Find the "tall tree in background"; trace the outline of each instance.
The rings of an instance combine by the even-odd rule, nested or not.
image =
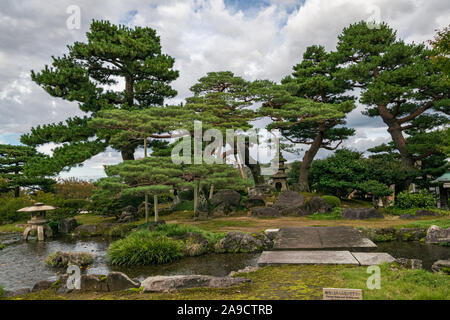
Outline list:
[[[61,168],[78,164],[104,150],[108,144],[96,136],[97,131],[86,125],[90,118],[94,118],[100,110],[111,109],[144,109],[152,106],[163,105],[164,99],[176,96],[176,91],[171,88],[170,83],[178,77],[178,71],[173,70],[174,58],[161,53],[160,39],[154,29],[146,27],[130,28],[122,25],[116,26],[107,21],[93,21],[87,34],[87,43],[77,42],[68,47],[69,53],[61,57],[53,57],[52,67],[46,66],[41,72],[31,72],[32,80],[48,92],[51,96],[78,102],[80,110],[89,114],[82,118],[78,117],[70,118],[64,123],[45,125],[32,128],[31,133],[22,136],[21,141],[31,147],[51,142],[64,144],[55,149],[53,159]],[[132,141],[119,147],[124,160],[134,159],[134,151],[142,141]],[[115,89],[121,85],[125,86],[123,90]]]
[[[432,57],[433,63],[435,63],[440,70],[442,70],[444,80],[448,82],[450,81],[450,26],[445,28],[437,31],[437,34],[434,39],[430,41],[433,47],[436,51],[436,54]]]
[[[361,89],[361,102],[367,106],[365,113],[371,117],[380,117],[387,126],[394,145],[401,157],[404,167],[411,170],[423,160],[440,151],[446,135],[449,119],[443,114],[448,114],[450,106],[448,102],[450,87],[448,82],[442,80],[442,72],[432,61],[432,57],[437,53],[421,44],[407,44],[396,38],[396,33],[384,23],[377,28],[370,28],[366,22],[361,22],[345,28],[339,38],[337,49],[340,61],[343,65],[340,75],[352,82],[352,87]],[[409,185],[410,180],[405,182],[403,189]]]
[[[345,139],[354,134],[354,130],[344,127],[346,114],[354,109],[353,98],[343,95],[349,87],[347,82],[336,77],[334,73],[338,70],[337,61],[332,53],[327,53],[322,46],[310,46],[304,54],[302,62],[293,67],[294,73],[282,80],[282,87],[291,98],[282,97],[268,102],[261,109],[262,113],[271,117],[274,122],[267,127],[280,129],[283,137],[292,143],[310,145],[303,157],[299,175],[298,186],[299,191],[309,191],[308,173],[312,162],[317,153],[320,149],[335,150]]]
[[[28,163],[39,160],[41,158],[45,158],[45,155],[37,152],[34,148],[26,146],[6,145],[1,144],[0,147],[0,177],[2,180],[2,189],[6,191],[14,190],[14,197],[20,197],[20,187],[29,187],[46,191],[48,191],[55,182],[54,180],[47,178],[43,176],[35,175],[31,172],[27,171],[26,167]]]

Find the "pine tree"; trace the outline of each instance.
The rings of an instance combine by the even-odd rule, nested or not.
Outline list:
[[[142,109],[163,104],[165,98],[176,96],[176,91],[170,87],[170,82],[178,78],[178,71],[173,70],[174,58],[161,53],[160,39],[154,29],[146,27],[130,28],[122,25],[116,26],[107,21],[93,21],[87,34],[87,43],[77,42],[68,47],[69,53],[60,57],[53,57],[52,67],[47,66],[39,72],[31,72],[32,79],[52,96],[68,101],[77,101],[80,110],[89,114],[82,118],[78,117],[70,118],[64,123],[46,125],[33,128],[30,134],[22,135],[21,142],[30,146],[36,146],[50,142],[62,143],[63,145],[56,148],[53,158],[60,168],[76,165],[104,150],[109,145],[96,136],[97,130],[87,126],[88,120],[95,117],[99,111],[107,109]],[[130,141],[119,146],[124,160],[134,159],[134,151],[143,141]],[[113,86],[120,82],[124,80],[125,86],[124,90],[114,90]]]
[[[5,191],[14,190],[14,197],[20,197],[20,187],[28,187],[48,191],[55,182],[55,181],[44,176],[36,175],[27,170],[27,165],[30,163],[46,157],[45,155],[37,152],[34,148],[26,146],[6,145],[2,144],[0,147],[0,178],[2,181],[2,185],[1,189]]]
[[[366,105],[365,114],[371,117],[380,117],[387,126],[394,145],[401,157],[404,167],[411,170],[422,161],[441,150],[444,136],[447,135],[449,120],[443,113],[448,114],[450,105],[449,100],[450,87],[448,82],[444,81],[442,71],[432,62],[432,58],[437,53],[421,44],[406,44],[402,40],[398,40],[395,32],[385,24],[381,24],[378,28],[370,28],[364,21],[345,28],[339,38],[337,48],[339,60],[343,65],[339,75],[351,81],[351,87],[361,89],[361,102]],[[404,188],[408,186],[410,181],[405,181]]]
[[[299,191],[309,191],[308,173],[312,162],[318,151],[322,148],[329,150],[335,150],[345,139],[354,134],[354,130],[344,127],[347,113],[354,110],[353,98],[343,95],[349,87],[347,82],[339,78],[335,74],[338,69],[338,63],[333,53],[327,53],[322,46],[310,46],[305,51],[302,62],[293,67],[294,73],[282,80],[282,85],[277,88],[272,99],[263,105],[260,112],[272,118],[273,122],[268,127],[269,129],[276,128],[280,129],[282,136],[292,143],[310,145],[303,157],[299,175],[298,186]]]
[[[210,72],[205,76],[199,79],[197,83],[189,89],[195,94],[195,95],[186,99],[186,108],[195,112],[197,119],[201,121],[203,130],[213,128],[221,131],[225,137],[225,129],[243,130],[244,131],[252,128],[251,121],[259,116],[252,109],[248,108],[262,99],[265,87],[269,84],[265,81],[247,81],[229,71],[222,71],[220,72]],[[261,168],[259,162],[255,159],[251,159],[250,150],[250,143],[247,138],[244,145],[243,156],[244,159],[240,159],[250,170],[253,176],[255,185],[264,183],[264,179],[261,173]],[[234,156],[238,153],[237,148],[233,148]]]

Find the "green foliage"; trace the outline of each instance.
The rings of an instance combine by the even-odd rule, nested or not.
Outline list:
[[[442,273],[434,273],[421,269],[417,269],[413,270],[391,266],[388,262],[380,265],[382,278],[381,290],[372,290],[368,289],[366,284],[367,280],[367,268],[363,267],[344,269],[341,274],[345,282],[345,288],[362,288],[364,299],[369,300],[446,300],[450,295],[450,277]]]
[[[194,201],[192,200],[185,200],[183,201],[182,201],[177,205],[173,208],[173,211],[193,211],[194,209]]]
[[[313,220],[338,220],[342,219],[342,208],[338,207],[336,207],[329,213],[315,213],[307,217]]]
[[[411,223],[408,224],[407,227],[428,228],[433,225],[435,225],[441,228],[450,228],[450,219],[444,219],[440,220],[427,220],[415,221]]]
[[[411,193],[407,191],[402,192],[397,195],[395,201],[395,205],[399,208],[403,209],[414,208],[428,208],[435,207],[435,196],[426,190],[423,190],[418,193]]]
[[[33,203],[29,197],[17,197],[19,198],[4,196],[0,198],[0,222],[10,221],[14,222],[23,220],[30,217],[30,215],[26,213],[19,213],[16,211]]]
[[[312,187],[318,191],[334,195],[340,198],[346,198],[349,193],[356,189],[359,183],[365,181],[368,174],[368,168],[367,163],[363,161],[362,154],[358,152],[346,149],[342,149],[336,151],[333,155],[325,159],[314,161],[310,170],[310,179]]]
[[[220,233],[216,233],[204,230],[194,226],[183,224],[159,224],[153,232],[152,230],[152,234],[157,235],[163,235],[163,236],[181,238],[188,232],[195,233],[200,235],[207,240],[210,247],[211,247],[223,237],[224,235]]]
[[[0,299],[3,298],[4,294],[5,294],[4,290],[2,286],[0,286]]]
[[[341,205],[341,201],[338,197],[327,195],[325,195],[320,197],[324,200],[328,203],[328,204],[334,208],[342,206]]]
[[[112,243],[108,249],[108,258],[110,263],[114,265],[130,266],[137,265],[159,264],[171,262],[183,256],[184,254],[184,245],[182,241],[170,239],[168,237],[146,231],[137,231],[124,238]]]
[[[6,192],[14,189],[16,197],[21,196],[19,192],[21,187],[25,187],[37,190],[41,190],[50,191],[55,182],[51,179],[46,178],[44,175],[32,172],[27,168],[28,165],[46,157],[44,154],[37,152],[35,148],[26,146],[6,145],[0,143],[0,192]]]

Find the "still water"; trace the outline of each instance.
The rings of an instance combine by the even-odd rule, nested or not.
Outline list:
[[[8,245],[0,253],[0,284],[6,290],[16,290],[22,288],[30,288],[39,280],[56,280],[62,270],[48,267],[43,261],[47,256],[57,251],[73,251],[88,252],[94,255],[95,259],[93,264],[87,273],[96,274],[106,274],[110,271],[118,271],[123,272],[131,278],[136,278],[142,281],[148,276],[163,275],[198,274],[221,276],[227,275],[232,271],[236,271],[247,266],[256,266],[259,254],[209,254],[197,257],[184,258],[170,264],[134,267],[127,267],[109,266],[106,257],[106,251],[111,241],[104,239],[77,240],[70,238],[58,238],[43,242],[38,242],[34,240],[27,242],[22,241],[20,235],[14,234],[0,234],[0,241]],[[409,258],[422,259],[424,269],[430,270],[434,261],[442,259],[450,259],[450,248],[414,242],[387,242],[378,244],[376,251],[389,253],[396,258]]]
[[[20,236],[0,235],[0,240],[5,244],[10,243],[0,253],[0,285],[6,290],[16,290],[22,288],[30,288],[39,280],[57,280],[59,276],[58,272],[65,271],[47,266],[43,261],[47,256],[57,251],[67,251],[89,252],[95,256],[94,264],[86,271],[91,274],[106,274],[110,271],[119,271],[125,273],[131,278],[136,278],[142,281],[148,276],[163,275],[198,274],[218,276],[228,275],[232,271],[236,271],[247,266],[255,266],[260,254],[209,254],[195,257],[184,258],[170,264],[134,267],[125,267],[111,266],[107,265],[106,252],[110,241],[102,239],[76,240],[69,238],[59,238],[43,242],[31,241],[22,243]]]

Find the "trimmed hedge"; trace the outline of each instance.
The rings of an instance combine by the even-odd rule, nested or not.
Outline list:
[[[337,207],[341,206],[341,201],[338,197],[329,195],[325,195],[321,197],[324,200],[331,206],[334,208]]]

